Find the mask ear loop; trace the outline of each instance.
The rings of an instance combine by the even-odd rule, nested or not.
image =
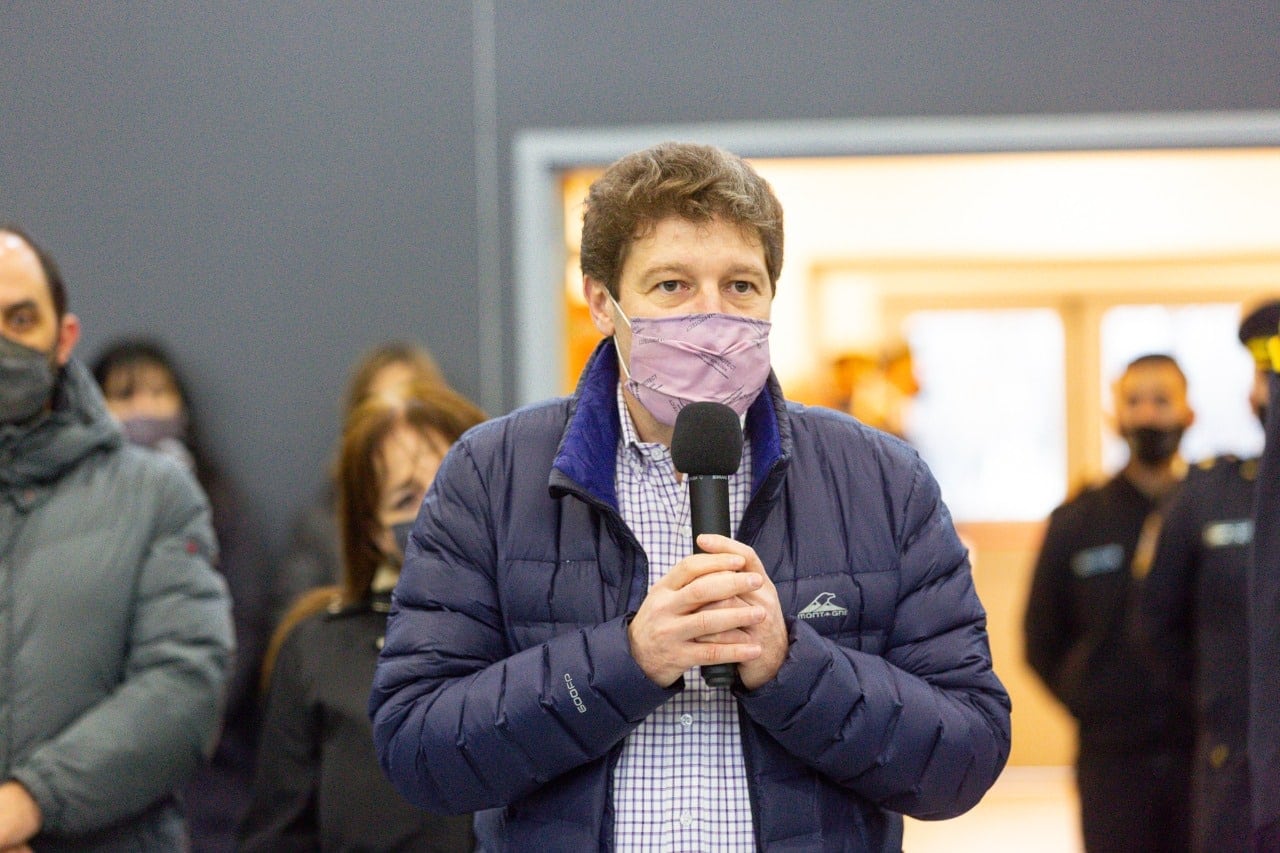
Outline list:
[[[606,293],[617,313],[629,330],[632,328],[632,324],[610,292],[606,288]],[[625,376],[626,381],[631,382],[631,374],[628,366],[623,359],[620,351],[618,351],[617,358],[619,365]],[[616,347],[616,334],[615,336],[615,349]]]

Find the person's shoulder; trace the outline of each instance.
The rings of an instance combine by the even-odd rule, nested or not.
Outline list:
[[[462,445],[475,448],[527,439],[546,434],[558,435],[562,432],[571,407],[571,398],[558,397],[522,406],[506,414],[492,418],[470,428],[459,440]]]
[[[189,469],[171,455],[128,442],[124,442],[105,451],[105,458],[110,460],[123,471],[133,472],[155,479],[167,479],[176,475],[185,474],[192,479]]]
[[[892,434],[871,426],[844,412],[820,406],[811,406],[788,399],[787,410],[791,423],[793,440],[806,439],[825,444],[838,444],[872,453],[882,454],[906,462],[912,462],[918,458],[918,454],[908,442]]]
[[[790,423],[791,445],[791,469],[793,473],[822,482],[832,482],[831,470],[849,473],[851,477],[835,479],[866,485],[875,481],[888,492],[916,491],[925,496],[938,494],[939,486],[925,462],[909,443],[893,435],[870,426],[845,413],[831,409],[788,402],[787,410]]]
[[[1242,458],[1234,454],[1223,454],[1207,458],[1189,467],[1184,489],[1210,488],[1215,484],[1236,481],[1252,482],[1257,478],[1259,460],[1255,458]]]
[[[1087,514],[1110,501],[1112,493],[1118,486],[1118,479],[1110,478],[1102,481],[1087,482],[1080,485],[1060,504],[1051,512],[1050,523],[1063,523]]]
[[[441,473],[456,478],[462,459],[470,460],[466,464],[486,473],[482,477],[500,471],[509,472],[529,465],[550,467],[552,458],[563,437],[570,410],[570,401],[564,398],[557,398],[524,406],[504,415],[495,417],[468,429],[452,447]]]
[[[96,453],[81,460],[76,469],[87,473],[98,486],[141,496],[163,496],[166,501],[189,499],[207,502],[204,492],[192,472],[171,456],[126,442],[101,449]]]
[[[264,677],[269,681],[279,655],[304,660],[313,658],[329,632],[326,627],[333,615],[342,609],[340,590],[335,585],[312,589],[300,597],[289,607],[274,631],[264,662]]]

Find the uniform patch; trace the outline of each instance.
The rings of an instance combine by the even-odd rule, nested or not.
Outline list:
[[[1202,529],[1202,542],[1206,548],[1217,548],[1248,545],[1252,542],[1254,529],[1252,518],[1211,522]]]
[[[1081,578],[1085,578],[1117,571],[1121,569],[1123,565],[1124,549],[1122,545],[1113,543],[1087,549],[1076,553],[1071,559],[1071,568],[1074,575]]]

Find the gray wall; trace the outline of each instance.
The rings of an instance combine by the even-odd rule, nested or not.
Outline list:
[[[523,129],[798,119],[1280,109],[1280,3],[972,2],[794,3],[669,0],[629,3],[384,2],[373,3],[225,4],[0,3],[0,218],[26,225],[62,264],[86,332],[80,355],[89,357],[115,335],[145,331],[168,339],[193,383],[213,446],[278,548],[291,518],[318,486],[336,434],[337,400],[352,360],[378,339],[412,336],[429,344],[456,385],[498,413],[514,400],[510,157],[513,137]],[[487,327],[500,332],[497,352],[484,341]]]

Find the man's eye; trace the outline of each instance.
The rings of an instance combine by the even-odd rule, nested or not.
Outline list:
[[[21,309],[9,315],[8,320],[8,324],[13,328],[20,330],[25,330],[33,327],[36,321],[35,312],[27,309]]]
[[[734,281],[730,286],[733,291],[738,294],[747,294],[752,292],[756,289],[752,282],[744,281]]]
[[[678,291],[680,287],[680,282],[673,280],[661,281],[657,286],[658,289],[665,293],[674,293]]]

